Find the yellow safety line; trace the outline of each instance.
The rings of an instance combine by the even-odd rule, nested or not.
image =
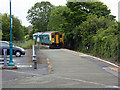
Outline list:
[[[110,69],[116,71],[116,72],[120,72],[120,68],[114,67],[109,67]]]
[[[51,66],[49,58],[46,59],[48,66],[48,72],[51,72],[52,70],[52,64]]]

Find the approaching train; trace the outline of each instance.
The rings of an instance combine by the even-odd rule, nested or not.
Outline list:
[[[36,40],[37,40],[38,36],[39,38],[39,40],[41,44],[49,45],[50,48],[59,48],[63,47],[63,33],[58,31],[52,31],[48,32],[40,32],[33,34],[33,39]]]

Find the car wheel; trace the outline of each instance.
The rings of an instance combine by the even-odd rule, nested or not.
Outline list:
[[[15,55],[17,56],[15,57],[21,57],[21,52],[20,51],[16,51]]]

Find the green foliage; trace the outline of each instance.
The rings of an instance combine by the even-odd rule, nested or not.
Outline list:
[[[13,22],[12,29],[12,35],[13,41],[23,41],[24,39],[24,32],[21,24],[19,19],[13,16],[12,17]],[[4,14],[3,16],[2,14],[2,31],[3,35],[2,36],[2,40],[9,41],[10,39],[10,18],[8,14]]]
[[[108,27],[106,30],[100,29],[97,33],[94,38],[95,42],[94,49],[94,53],[100,54],[100,55],[109,58],[107,57],[111,58],[114,58],[114,60],[117,60],[119,55],[119,50],[118,52],[119,48],[118,35],[120,35],[120,33],[118,33],[118,24],[114,24],[114,25]]]
[[[26,36],[29,32],[28,27],[23,26],[24,33]]]
[[[30,39],[28,38],[30,38],[28,34],[26,36],[25,34],[25,39],[26,41]]]
[[[100,26],[99,23],[104,20],[101,19],[108,18],[111,20],[115,18],[114,16],[110,15],[108,14],[110,14],[110,10],[108,10],[108,7],[101,2],[67,2],[67,7],[71,10],[68,12],[63,12],[63,15],[66,21],[66,22],[61,25],[63,27],[61,28],[63,32],[64,32],[66,37],[65,38],[67,37],[64,42],[65,42],[65,46],[68,48],[73,49],[75,47],[81,47],[77,42],[83,43],[84,41],[84,44],[86,44],[86,46],[83,47],[90,46],[88,45],[87,44],[90,42],[86,43],[89,40],[86,38],[85,38],[83,42],[82,42],[82,36],[84,36],[84,37],[95,32],[97,28],[101,27],[105,27],[101,25],[103,24],[104,25],[106,24],[102,23],[101,24]],[[92,23],[90,27],[89,24],[89,22],[85,22],[85,23],[83,22],[86,21],[90,16],[91,17],[91,15],[95,16],[96,17],[95,19],[100,17],[103,16],[99,21],[97,24],[99,26],[95,27],[93,27],[97,25],[96,24],[96,22]],[[89,32],[90,29],[90,33],[85,33],[85,29],[84,28],[84,27],[86,27],[89,26],[88,30],[88,32]],[[80,31],[83,30],[84,29],[84,30],[82,33],[85,34],[80,36],[80,33],[81,35]],[[79,25],[83,24],[81,23],[85,24],[82,30],[82,28],[83,27],[80,26]],[[68,40],[66,39],[71,40],[70,42],[66,41]],[[77,43],[76,45],[73,43]],[[78,28],[79,28],[79,30],[77,30]],[[71,37],[69,37],[70,34]],[[91,38],[91,36],[88,37]],[[92,20],[90,17],[91,20],[92,22]],[[80,27],[81,27],[80,29],[79,26]],[[67,34],[68,36],[66,36]]]
[[[47,2],[42,1],[41,3],[37,3],[30,9],[29,9],[27,13],[28,13],[28,14],[27,18],[34,27],[36,30],[37,28],[37,32],[40,31],[47,31],[47,26],[49,22],[49,17],[51,10],[53,7],[53,6],[50,2],[46,1]]]
[[[63,32],[64,34],[64,43],[65,47],[71,49],[79,51],[96,55],[101,57],[108,58],[112,58],[113,62],[119,58],[119,56],[118,52],[120,52],[118,46],[120,46],[119,42],[118,44],[118,39],[120,42],[120,40],[118,37],[120,34],[118,30],[118,28],[120,25],[120,23],[117,24],[117,23],[114,18],[116,17],[112,15],[110,15],[110,11],[106,5],[105,5],[101,2],[67,2],[67,7],[65,6],[59,6],[54,8],[51,12],[50,17],[50,21],[48,26],[48,30],[58,30]]]
[[[0,40],[2,40],[2,30],[0,30]]]
[[[33,33],[40,31],[62,31],[64,34],[64,46],[67,48],[83,52],[106,58],[109,58],[113,60],[113,62],[116,62],[117,59],[120,59],[120,48],[119,50],[120,44],[120,23],[115,21],[115,16],[114,16],[110,14],[111,12],[106,5],[105,5],[101,2],[67,2],[67,6],[57,6],[53,8],[49,2],[48,1],[46,5],[45,3],[47,2],[40,2],[42,3],[37,3],[28,11],[28,15],[27,19],[33,24],[33,30],[29,32],[29,38],[32,39],[33,37]],[[48,11],[49,12],[45,12],[47,7],[45,6],[47,5],[49,6]],[[93,1],[95,0],[91,0],[89,1]],[[100,0],[96,0],[98,1]],[[46,14],[46,18],[45,16]]]
[[[47,30],[48,28],[48,31],[52,31],[50,30],[55,31],[61,31],[61,28],[60,30],[62,23],[63,25],[66,21],[63,15],[62,16],[63,12],[70,12],[70,9],[68,7],[64,6],[57,6],[53,8],[50,14],[49,22],[48,26]]]
[[[0,12],[0,40],[2,40],[2,14]]]
[[[91,49],[93,48],[93,44],[94,44],[93,40],[93,36],[97,34],[96,33],[99,29],[103,28],[101,29],[106,29],[110,26],[114,24],[114,21],[110,20],[112,19],[106,18],[103,16],[102,15],[99,19],[97,16],[98,15],[90,15],[86,18],[88,19],[85,21],[76,28],[79,28],[75,30],[77,31],[73,34],[75,34],[74,37],[77,41],[76,40],[76,44],[79,40],[80,42],[81,40],[82,46],[87,47]],[[77,35],[79,35],[80,38],[81,36],[80,40],[77,39],[79,39]]]
[[[66,19],[68,22],[73,24],[73,28],[77,26],[75,25],[79,25],[84,21],[86,21],[87,17],[89,14],[93,14],[97,15],[97,17],[103,16],[108,17],[106,16],[111,16],[111,18],[116,18],[114,16],[110,15],[108,14],[110,14],[110,10],[108,10],[108,7],[101,2],[67,2],[67,7],[70,8],[71,12],[65,12],[64,15],[66,18]]]
[[[10,21],[9,16],[7,14],[3,14],[5,15],[2,15],[2,31],[3,35],[2,36],[2,40],[9,41],[10,39],[10,22],[9,24]]]
[[[15,45],[13,46],[18,46],[23,48],[26,49],[32,49],[32,45],[34,44],[34,40],[28,40],[30,41],[26,41],[22,43],[23,42],[16,42],[12,43]]]
[[[33,34],[35,33],[33,29],[32,31],[29,32],[29,39],[33,39]]]
[[[14,17],[13,18],[13,29],[12,27],[13,31],[13,40],[18,41],[23,41],[24,39],[24,31],[19,19],[18,19]]]

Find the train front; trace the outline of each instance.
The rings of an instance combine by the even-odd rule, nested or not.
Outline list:
[[[60,48],[63,47],[63,33],[61,32],[54,32],[52,33],[51,34],[51,44],[52,42],[51,47],[56,47]]]

